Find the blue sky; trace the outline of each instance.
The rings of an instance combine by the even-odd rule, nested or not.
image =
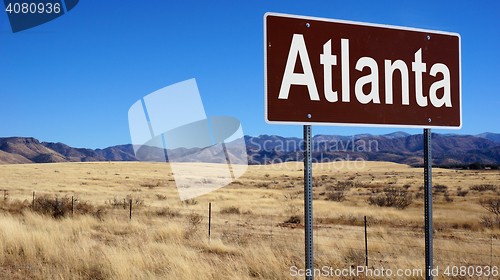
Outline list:
[[[41,141],[60,142],[76,147],[99,148],[131,142],[127,114],[131,105],[144,96],[166,86],[195,77],[208,116],[224,115],[236,117],[242,122],[243,132],[249,135],[271,134],[302,137],[302,126],[265,124],[264,117],[263,16],[267,12],[274,12],[456,32],[462,37],[462,91],[463,125],[462,130],[432,130],[441,133],[477,134],[483,132],[500,132],[500,90],[498,85],[500,77],[500,16],[500,1],[218,1],[81,1],[76,7],[64,16],[34,28],[14,34],[11,32],[6,11],[0,11],[0,92],[1,96],[0,123],[0,137],[18,136],[35,137]],[[413,134],[422,133],[421,129],[330,127],[313,126],[313,134],[333,134],[348,135],[360,133],[384,134],[400,130]]]

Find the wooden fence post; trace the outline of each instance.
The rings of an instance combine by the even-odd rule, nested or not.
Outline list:
[[[131,220],[132,217],[132,199],[130,199],[130,211],[129,216]]]

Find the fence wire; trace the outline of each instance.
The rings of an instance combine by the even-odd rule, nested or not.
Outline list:
[[[370,263],[383,261],[386,256],[402,256],[408,252],[404,249],[412,248],[423,253],[418,257],[424,259],[424,232],[411,227],[405,228],[389,229],[376,225],[370,225],[370,220],[366,229],[367,233],[367,247],[365,247],[365,226],[354,223],[349,224],[345,220],[335,225],[336,220],[327,224],[316,222],[322,218],[314,218],[314,239],[315,257],[327,256],[332,250],[352,250],[364,255],[367,250]],[[209,224],[209,215],[208,206],[204,209],[191,209],[188,205],[168,208],[174,215],[165,219],[172,219],[188,227],[192,222],[186,218],[194,214],[202,217],[196,225],[200,228],[208,230],[210,224],[210,233],[212,238],[222,238],[238,240],[245,238],[252,238],[257,239],[261,242],[268,242],[272,245],[278,242],[300,247],[304,240],[304,227],[299,223],[285,223],[289,216],[283,214],[243,213],[222,213],[220,208],[212,206],[211,219]],[[434,257],[435,263],[443,263],[447,262],[453,265],[461,264],[482,266],[489,265],[500,265],[500,241],[498,236],[482,237],[471,237],[471,232],[451,229],[448,233],[452,233],[454,238],[438,232],[434,236]],[[9,201],[16,199],[30,204],[33,197],[33,192],[10,190],[0,190],[0,196]],[[130,213],[126,202],[117,206],[108,205],[108,211],[114,214],[127,217]],[[142,211],[152,216],[159,215],[154,212],[162,208],[153,209],[147,205],[139,205],[133,204],[132,209],[133,216],[136,211]],[[53,196],[53,193],[36,191],[34,197],[47,196]],[[459,248],[469,247],[474,244],[475,251],[465,251]],[[445,246],[452,246],[452,248],[442,248]],[[303,256],[303,252],[299,252],[299,256]]]

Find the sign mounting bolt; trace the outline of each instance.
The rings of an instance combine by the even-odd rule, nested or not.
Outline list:
[[[428,118],[428,122],[430,123],[431,122],[431,118]]]
[[[311,114],[307,114],[307,118],[311,118]]]
[[[427,40],[430,40],[430,36],[428,34],[427,36]]]
[[[308,23],[306,23],[306,27],[310,27],[310,24]]]

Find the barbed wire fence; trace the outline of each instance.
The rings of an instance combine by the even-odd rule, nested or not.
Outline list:
[[[108,205],[110,214],[128,219],[133,219],[135,211],[143,211],[146,215],[155,216],[167,216],[166,221],[172,220],[188,226],[192,225],[192,221],[185,218],[196,214],[199,218],[196,226],[203,231],[206,229],[207,239],[217,239],[244,244],[252,241],[267,242],[272,249],[278,244],[304,244],[304,227],[299,223],[286,223],[291,215],[260,213],[256,211],[243,212],[238,210],[230,211],[219,207],[214,202],[207,204],[205,209],[195,209],[188,205],[176,207],[167,207],[169,212],[165,214],[163,207],[150,207],[137,202],[132,203],[133,198],[126,198],[117,206]],[[386,263],[388,259],[394,259],[400,256],[407,256],[409,249],[422,252],[421,256],[416,256],[423,264],[425,247],[423,229],[400,227],[396,229],[388,229],[376,224],[371,224],[369,219],[366,227],[360,222],[344,223],[318,223],[321,218],[316,217],[314,223],[314,241],[315,257],[320,257],[334,251],[344,250],[352,255],[350,260],[358,265],[375,266]],[[500,266],[500,237],[491,233],[489,238],[484,237],[472,236],[472,231],[463,231],[451,228],[448,234],[435,234],[434,239],[434,253],[435,265]],[[28,205],[33,204],[36,198],[43,196],[57,196],[52,192],[13,190],[1,190],[5,201],[10,201],[16,199]],[[297,253],[297,258],[304,258],[304,252],[300,249]],[[78,199],[76,195],[72,195],[71,201]],[[204,208],[205,205],[195,205],[199,208]]]

